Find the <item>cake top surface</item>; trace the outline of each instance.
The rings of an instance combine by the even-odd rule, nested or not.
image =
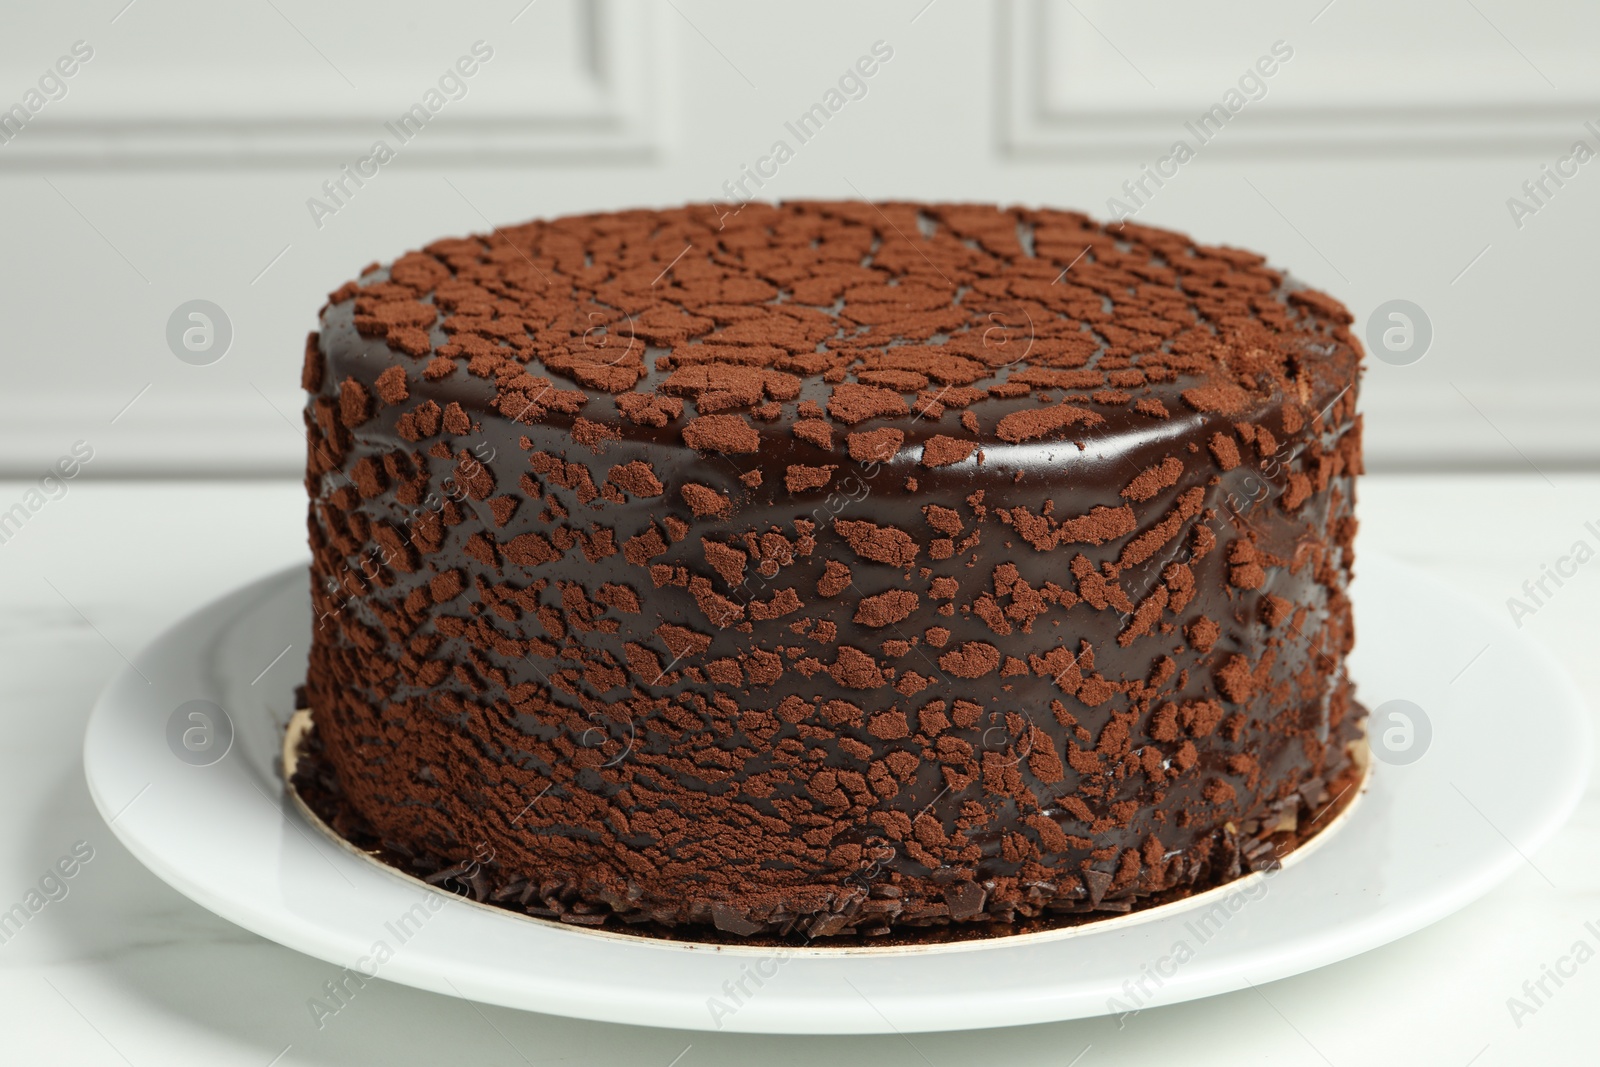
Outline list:
[[[1198,244],[1178,233],[1131,224],[1105,226],[1074,212],[976,205],[800,201],[780,204],[706,205],[566,217],[433,243],[336,290],[324,315],[348,313],[356,331],[414,359],[421,377],[444,386],[481,379],[463,394],[518,422],[555,422],[585,444],[634,435],[727,456],[758,452],[775,435],[862,462],[919,443],[924,467],[958,465],[984,450],[1081,437],[1110,418],[1119,427],[1200,413],[1237,419],[1273,400],[1313,412],[1348,376],[1358,352],[1345,307],[1324,294],[1298,286],[1253,253]]]

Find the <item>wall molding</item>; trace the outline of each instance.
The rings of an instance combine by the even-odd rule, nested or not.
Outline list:
[[[492,115],[457,113],[448,105],[395,154],[409,166],[648,162],[658,151],[662,58],[653,47],[659,12],[642,0],[590,0],[566,47],[584,58],[579,72],[542,99],[533,93],[510,108],[501,103]],[[118,114],[94,114],[88,103],[48,110],[0,149],[0,172],[189,168],[260,169],[307,166],[338,166],[364,154],[379,137],[396,142],[384,129],[411,101],[389,108],[365,107],[341,113],[315,115],[300,102],[262,113],[244,107],[225,117],[196,116],[177,100],[139,102],[136,89],[131,91],[136,118],[127,118],[128,99],[117,100]],[[241,74],[237,83],[210,87],[224,99],[248,100],[261,91]]]
[[[1571,143],[1588,119],[1600,121],[1600,101],[1565,98],[1545,104],[1494,104],[1481,101],[1444,105],[1421,102],[1365,106],[1324,105],[1264,108],[1247,112],[1204,150],[1208,156],[1236,158],[1303,158],[1309,155],[1355,157],[1524,155]],[[1022,160],[1109,158],[1147,160],[1186,135],[1183,123],[1196,117],[1198,108],[1111,108],[1090,103],[1068,108],[1052,100],[1047,87],[1051,58],[1046,24],[1048,0],[1003,0],[998,9],[996,76],[998,147],[1003,155]]]

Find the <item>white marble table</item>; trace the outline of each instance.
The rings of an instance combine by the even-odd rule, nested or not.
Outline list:
[[[1515,1020],[1506,1003],[1582,940],[1600,949],[1585,923],[1600,925],[1600,794],[1593,788],[1568,826],[1534,858],[1551,885],[1530,866],[1466,911],[1391,946],[1322,970],[1248,991],[1139,1014],[1122,1025],[1108,1019],[969,1033],[855,1038],[759,1038],[603,1025],[477,1005],[376,981],[319,1031],[307,1003],[338,970],[231,926],[167,887],[122,849],[90,804],[78,754],[87,711],[106,678],[162,628],[220,592],[303,557],[304,508],[298,483],[286,480],[74,482],[65,497],[50,501],[0,548],[0,907],[21,899],[75,845],[94,850],[56,900],[0,947],[0,1062],[157,1065],[626,1064],[689,1067],[717,1064],[1169,1064],[1533,1064],[1595,1061],[1592,1021],[1600,992],[1600,956],[1582,965],[1534,1013]],[[1580,538],[1600,547],[1584,522],[1600,523],[1600,475],[1371,476],[1363,487],[1361,543],[1420,565],[1497,612]],[[1599,561],[1584,565],[1523,624],[1566,663],[1593,706],[1600,706]],[[0,512],[22,499],[29,483],[0,481]]]

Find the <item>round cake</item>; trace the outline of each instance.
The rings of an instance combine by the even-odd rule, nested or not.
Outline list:
[[[1359,348],[1345,307],[1241,251],[1134,224],[1104,226],[1073,212],[958,204],[794,202],[581,215],[432,243],[333,291],[304,353],[314,633],[304,697],[314,723],[292,784],[337,834],[431,884],[548,920],[697,939],[992,936],[1127,911],[1187,895],[1268,865],[1316,832],[1353,793],[1361,714],[1347,678],[1355,475],[1360,473]]]

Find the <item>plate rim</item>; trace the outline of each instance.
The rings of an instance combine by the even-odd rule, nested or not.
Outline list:
[[[1520,845],[1498,852],[1469,875],[1368,917],[1354,931],[1322,929],[1284,945],[1268,945],[1247,959],[1211,968],[1211,989],[1197,979],[1175,986],[1176,995],[1154,998],[1138,1010],[1196,999],[1316,969],[1389,943],[1459,910],[1503,881],[1562,827],[1586,790],[1592,757],[1590,712],[1581,692],[1553,654],[1530,636],[1515,630],[1430,575],[1382,553],[1368,552],[1363,559],[1380,571],[1391,567],[1515,643],[1536,661],[1567,726],[1573,727],[1576,762]],[[1012,990],[1002,1010],[989,1010],[983,1019],[890,1022],[882,1013],[839,1018],[837,1001],[811,994],[765,999],[763,1010],[723,1027],[679,1018],[685,1003],[681,995],[632,991],[631,1012],[576,995],[532,1005],[527,996],[467,973],[426,972],[402,966],[383,972],[383,978],[441,993],[509,1007],[593,1020],[696,1030],[805,1034],[886,1033],[988,1028],[1103,1015],[1111,1011],[1060,1010],[1071,996],[1049,982]],[[140,862],[174,888],[227,920],[298,951],[345,967],[350,962],[329,945],[339,932],[303,923],[284,925],[215,890],[119,819],[134,801],[112,802],[96,745],[137,670],[125,665],[109,680],[93,706],[84,738],[84,767],[90,794],[110,829]],[[269,593],[305,569],[298,563],[247,582],[186,613],[143,648],[135,659],[165,648],[201,618],[234,603],[236,618],[261,608]],[[974,952],[1046,953],[1097,935],[1110,937],[1132,926],[1109,927],[1113,920],[1070,928],[1076,935],[1022,943],[1021,937],[972,942]],[[930,953],[850,953],[834,950],[803,958],[835,967],[847,959],[856,967],[930,960]],[[735,960],[749,949],[703,944],[678,959]],[[573,944],[599,944],[591,932],[541,924],[547,933]],[[684,949],[690,944],[618,935],[625,948]],[[1229,882],[1209,892],[1237,890],[1260,873]],[[1149,911],[1179,914],[1186,900]],[[1330,824],[1312,843],[1336,837]],[[1336,821],[1363,805],[1358,797]],[[468,903],[452,894],[432,890],[448,900]],[[1364,794],[1373,782],[1370,773],[1362,785]]]

